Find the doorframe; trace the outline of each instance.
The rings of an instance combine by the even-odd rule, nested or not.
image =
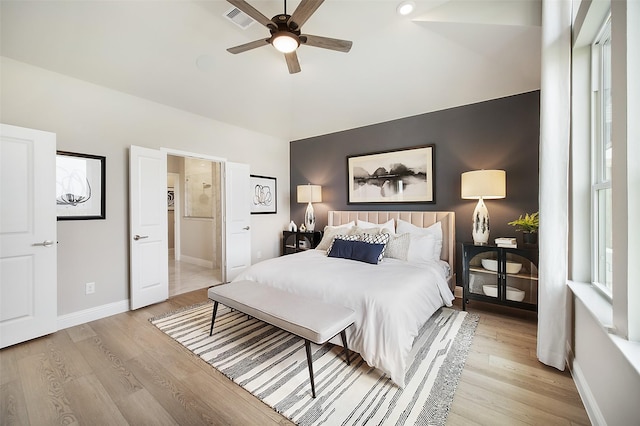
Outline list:
[[[224,179],[222,178],[220,186],[218,189],[222,195],[220,202],[221,202],[222,219],[221,228],[219,231],[221,234],[221,250],[222,252],[220,258],[222,263],[220,266],[221,276],[220,278],[222,282],[226,282],[226,268],[223,267],[226,261],[226,244],[225,225],[226,199]],[[164,151],[167,155],[171,155],[181,157],[186,157],[210,161],[219,163],[222,165],[220,172],[223,178],[224,176],[224,171],[226,168],[227,159],[226,158],[180,150],[171,148],[160,147],[160,151]],[[179,243],[174,240],[176,260],[178,260],[178,250]],[[177,217],[178,213],[173,214]]]

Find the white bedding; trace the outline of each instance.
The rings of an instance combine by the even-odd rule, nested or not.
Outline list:
[[[356,311],[356,322],[346,330],[349,348],[359,353],[368,364],[386,372],[399,387],[404,387],[406,359],[420,328],[431,315],[443,305],[450,306],[454,297],[449,288],[442,267],[437,262],[423,263],[411,263],[386,257],[378,266],[346,259],[327,257],[324,251],[308,250],[303,252],[271,259],[255,264],[239,275],[235,280],[251,280],[299,294],[347,306]]]

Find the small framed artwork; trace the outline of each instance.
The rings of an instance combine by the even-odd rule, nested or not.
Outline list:
[[[167,201],[168,211],[174,211],[175,207],[175,192],[173,187],[168,187],[167,192]]]
[[[105,219],[105,184],[105,168],[106,158],[103,156],[57,151],[56,156],[56,192],[57,220],[76,220]]]
[[[348,204],[393,203],[435,203],[434,166],[434,144],[416,147],[347,157],[348,193]]]
[[[277,185],[276,178],[263,176],[250,175],[251,193],[251,214],[273,214],[277,213]]]

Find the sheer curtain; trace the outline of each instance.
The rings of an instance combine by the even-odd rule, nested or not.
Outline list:
[[[565,368],[567,310],[566,305],[568,254],[568,182],[570,122],[571,27],[571,0],[542,0],[542,55],[540,117],[540,180],[539,291],[537,356],[540,361],[561,370]]]

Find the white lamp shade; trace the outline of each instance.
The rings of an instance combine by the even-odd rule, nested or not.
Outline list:
[[[461,178],[461,198],[466,199],[500,199],[506,197],[506,172],[503,170],[479,170],[462,173]]]
[[[322,202],[322,190],[320,185],[307,185],[297,185],[297,203],[311,203]]]

